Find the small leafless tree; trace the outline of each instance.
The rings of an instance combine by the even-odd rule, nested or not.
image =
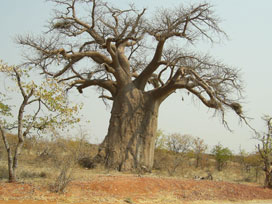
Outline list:
[[[203,159],[203,155],[207,149],[208,147],[204,142],[204,140],[199,138],[199,137],[193,139],[192,148],[196,161],[196,163],[195,167],[198,168],[200,165],[201,160]]]
[[[192,146],[193,141],[193,137],[190,135],[184,135],[177,133],[176,133],[169,135],[167,138],[166,145],[169,151],[171,151],[173,155],[172,161],[173,161],[167,168],[168,172],[170,176],[173,176],[176,171],[183,163],[185,161],[186,153],[188,153]]]
[[[176,153],[180,153],[183,154],[188,152],[192,146],[193,142],[193,137],[190,135],[186,135],[188,134],[183,135],[178,133],[173,133],[175,134],[172,134],[167,137],[167,141],[166,143],[168,150]]]
[[[263,169],[265,173],[265,179],[264,186],[267,187],[272,188],[272,117],[268,116],[265,116],[263,119],[265,120],[267,127],[267,133],[262,136],[260,135],[259,134],[257,138],[261,143],[262,144],[258,144],[257,148],[262,159],[264,165]]]

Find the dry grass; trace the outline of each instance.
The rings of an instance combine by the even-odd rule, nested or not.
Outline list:
[[[30,200],[35,200],[40,201],[35,204],[44,203],[48,201],[58,203],[80,203],[84,204],[101,203],[116,203],[121,204],[127,203],[144,204],[153,203],[162,204],[168,203],[205,204],[207,199],[213,199],[209,203],[220,204],[225,203],[225,201],[216,201],[220,198],[227,200],[228,195],[230,200],[228,203],[242,203],[241,199],[246,200],[250,200],[255,197],[259,199],[261,198],[272,199],[271,194],[271,190],[252,186],[232,184],[221,182],[184,180],[172,178],[162,178],[146,176],[142,177],[138,177],[134,175],[128,175],[112,174],[111,176],[98,174],[91,176],[91,180],[79,181],[74,181],[67,187],[67,191],[63,194],[51,193],[45,186],[36,184],[30,184],[20,183],[16,184],[0,183],[0,203],[3,203],[3,200],[18,200],[26,203]],[[202,201],[196,202],[199,198]]]
[[[203,204],[221,204],[234,203],[234,201],[229,202],[227,201],[193,201],[183,200],[179,198],[172,192],[165,194],[160,193],[152,197],[142,197],[138,198],[128,195],[121,197],[103,194],[97,194],[97,192],[89,191],[79,186],[75,189],[75,183],[79,183],[96,180],[101,177],[110,177],[123,178],[126,174],[114,171],[110,171],[99,166],[94,169],[86,169],[81,167],[76,161],[80,158],[94,155],[97,150],[97,146],[90,145],[86,143],[77,143],[74,141],[65,141],[61,140],[58,144],[45,142],[37,143],[29,149],[29,145],[26,146],[21,155],[17,174],[19,178],[19,182],[30,186],[26,187],[20,186],[13,194],[6,197],[0,194],[0,200],[15,200],[17,199],[30,200],[53,201],[57,199],[59,203],[79,203],[79,201],[83,203],[115,203],[122,204],[126,203],[137,204],[160,203]],[[144,178],[148,175],[148,178],[165,179],[172,178],[170,179],[181,178],[187,180],[193,179],[196,177],[206,177],[210,172],[215,181],[225,181],[235,183],[252,183],[249,185],[255,185],[263,182],[263,173],[259,172],[257,176],[254,167],[247,172],[243,170],[239,162],[234,161],[229,163],[227,167],[220,172],[216,170],[215,161],[208,154],[202,168],[195,169],[195,160],[191,157],[185,158],[175,170],[173,176],[169,176],[169,167],[174,164],[173,156],[168,151],[156,153],[156,167],[151,174],[143,175],[132,175],[134,177]],[[7,165],[5,152],[1,152],[0,159],[0,186],[7,181],[8,176],[7,169]],[[52,188],[52,183],[55,188],[54,192],[62,192],[64,195],[57,195],[51,192]],[[23,187],[29,194],[25,195],[21,195]],[[82,192],[74,193],[78,187]],[[84,195],[89,193],[94,196],[85,197]],[[264,204],[270,202],[258,202]],[[66,189],[70,193],[66,194]],[[254,201],[252,204],[259,203]],[[110,188],[106,186],[102,188]],[[236,203],[244,203],[240,201]]]
[[[72,160],[73,178],[77,180],[88,180],[94,174],[111,174],[112,172],[99,166],[94,169],[88,170],[79,166],[76,161],[80,158],[94,155],[97,150],[97,146],[93,146],[85,143],[83,149],[81,144],[79,153],[74,151],[80,147],[78,143],[66,141],[62,141],[62,145],[38,143],[30,150],[25,148],[20,157],[20,160],[18,170],[19,180],[27,183],[43,181],[47,183],[54,183],[59,175],[60,175],[61,169],[66,169],[62,166],[67,166],[64,161],[68,157],[68,161]],[[263,184],[264,175],[262,171],[259,171],[257,176],[255,169],[251,168],[248,172],[244,171],[239,162],[229,162],[228,166],[221,171],[217,171],[215,165],[215,161],[210,157],[202,168],[195,168],[195,160],[192,158],[185,158],[171,176],[180,178],[191,179],[205,177],[210,173],[211,173],[215,181],[223,181],[243,183],[247,183],[249,182]],[[174,159],[168,152],[164,151],[165,152],[156,152],[155,157],[155,168],[151,175],[161,177],[159,176],[169,177],[169,169],[173,162],[174,164]],[[0,180],[6,180],[8,176],[7,171],[7,165],[5,152],[2,152],[0,159]],[[73,156],[77,154],[77,157]]]

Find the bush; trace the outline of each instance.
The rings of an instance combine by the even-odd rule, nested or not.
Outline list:
[[[50,190],[51,192],[60,193],[64,193],[64,191],[67,186],[72,180],[72,167],[70,162],[68,162],[63,165],[59,174],[54,183],[50,185]]]
[[[78,163],[79,165],[84,168],[91,169],[95,168],[96,166],[92,159],[89,157],[84,157],[80,159],[79,158]]]
[[[217,166],[217,170],[220,171],[222,171],[223,167],[226,166],[228,159],[229,161],[232,156],[232,154],[231,150],[226,147],[225,148],[220,144],[216,145],[212,150],[212,154],[214,155],[216,162]]]
[[[166,165],[167,167],[167,162],[170,160],[169,151],[164,149],[155,149],[154,160],[154,162],[153,169],[158,170],[160,171],[165,170]]]
[[[23,171],[20,173],[20,177],[23,178],[46,178],[47,176],[48,175],[44,172],[35,172]]]

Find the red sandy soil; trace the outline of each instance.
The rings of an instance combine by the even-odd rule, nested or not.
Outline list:
[[[198,180],[187,180],[175,178],[146,177],[148,176],[139,177],[134,175],[108,175],[94,175],[92,179],[84,181],[74,181],[69,184],[64,194],[50,193],[48,186],[41,184],[30,184],[22,183],[12,184],[4,182],[0,182],[0,203],[12,204],[19,203],[39,204],[44,203],[85,203],[153,203],[172,203],[173,199],[180,203],[189,203],[197,201],[217,201],[221,200],[234,202],[235,201],[264,200],[271,200],[272,204],[272,190],[255,185],[241,184],[214,181]],[[166,202],[167,198],[169,198],[169,202]]]

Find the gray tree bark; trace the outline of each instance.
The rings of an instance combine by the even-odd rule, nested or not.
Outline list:
[[[116,169],[120,171],[124,171],[136,169],[143,169],[147,171],[151,171],[154,160],[155,138],[156,134],[159,103],[151,94],[145,93],[137,89],[132,83],[120,90],[114,100],[111,114],[110,123],[107,136],[102,144],[98,155],[103,158],[106,167]]]

